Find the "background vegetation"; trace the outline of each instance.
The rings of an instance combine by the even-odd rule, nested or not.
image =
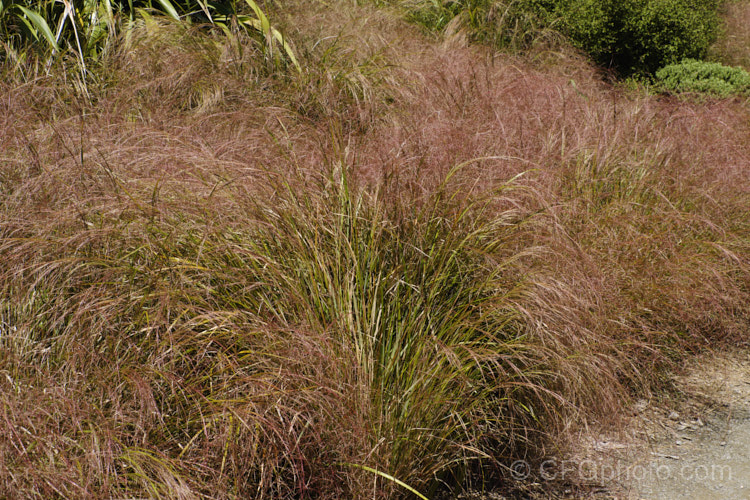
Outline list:
[[[182,23],[203,25],[218,29],[231,36],[241,30],[246,34],[256,35],[264,56],[270,63],[277,66],[288,61],[300,69],[292,49],[281,33],[271,25],[266,15],[254,0],[247,0],[239,5],[249,12],[238,12],[238,4],[235,0],[228,2],[216,2],[205,0],[157,0],[129,1],[95,0],[79,2],[72,0],[11,0],[0,3],[0,57],[16,62],[15,67],[20,68],[29,60],[38,63],[45,59],[47,68],[56,60],[67,54],[73,55],[81,74],[81,82],[84,86],[89,73],[87,65],[97,62],[122,32],[130,33],[137,22],[148,21],[153,13],[160,14]]]
[[[678,64],[669,65],[657,71],[655,76],[665,90],[677,93],[682,92],[709,93],[720,97],[727,97],[733,94],[745,94],[750,91],[750,73],[739,67],[731,67],[720,64],[687,59]]]
[[[550,31],[554,30],[568,37],[574,45],[590,55],[596,63],[625,76],[636,74],[651,74],[663,66],[676,63],[685,58],[704,58],[717,33],[719,0],[629,0],[625,1],[595,0],[476,0],[439,2],[406,0],[397,3],[408,12],[409,18],[430,29],[440,31],[451,25],[459,24],[469,32],[471,38],[502,48],[523,49],[550,37]]]
[[[705,349],[746,345],[750,319],[750,118],[742,98],[683,101],[603,83],[600,71],[533,18],[518,17],[519,37],[528,18],[535,50],[522,57],[463,42],[461,27],[444,20],[445,38],[426,35],[387,5],[301,2],[238,6],[222,21],[216,9],[173,5],[179,17],[112,4],[117,24],[95,54],[80,53],[75,38],[59,38],[59,53],[30,30],[41,25],[4,4],[3,30],[28,39],[5,37],[0,92],[0,496],[19,498],[380,498],[453,494],[475,487],[529,495],[540,481],[514,482],[508,468],[518,458],[533,462],[570,452],[580,427],[619,425],[635,399],[657,400],[668,394],[668,374]],[[72,22],[55,11],[45,18],[49,27]],[[570,480],[564,487],[585,493],[585,483]]]

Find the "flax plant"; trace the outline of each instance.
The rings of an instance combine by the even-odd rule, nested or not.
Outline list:
[[[99,60],[102,53],[107,50],[118,33],[129,30],[138,19],[148,19],[153,13],[159,13],[179,23],[198,23],[216,27],[230,35],[232,27],[260,37],[264,55],[274,67],[282,67],[288,62],[297,69],[301,70],[291,46],[285,38],[271,23],[267,15],[254,0],[247,0],[238,7],[236,2],[210,2],[203,0],[188,1],[152,0],[139,1],[93,0],[77,4],[70,0],[12,0],[0,3],[0,34],[4,40],[2,46],[3,55],[12,59],[23,59],[31,46],[47,57],[47,70],[56,57],[66,52],[74,54],[77,60],[82,80],[86,81],[89,71],[88,65]],[[242,5],[249,9],[249,14],[242,11]]]

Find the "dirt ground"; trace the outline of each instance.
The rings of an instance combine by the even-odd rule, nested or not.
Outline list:
[[[680,397],[677,402],[650,401],[642,400],[637,403],[627,429],[611,435],[600,431],[581,438],[581,453],[568,463],[556,464],[550,471],[559,475],[569,471],[602,486],[596,497],[621,500],[722,499],[750,499],[750,352],[730,352],[703,356],[689,369],[675,380]]]

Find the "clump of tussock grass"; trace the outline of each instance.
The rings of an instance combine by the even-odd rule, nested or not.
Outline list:
[[[723,175],[719,169],[699,172],[694,170],[687,174],[684,169],[690,162],[675,144],[671,133],[661,138],[660,148],[649,151],[639,148],[627,154],[617,148],[573,161],[560,171],[563,176],[571,176],[561,182],[563,199],[571,205],[559,213],[578,247],[574,253],[585,252],[586,259],[597,267],[603,283],[609,282],[602,292],[611,297],[604,316],[619,319],[619,327],[633,332],[626,338],[643,340],[656,358],[668,363],[688,351],[704,348],[714,342],[737,337],[747,319],[747,311],[745,307],[747,282],[741,277],[747,261],[747,232],[731,221],[747,218],[746,196],[729,186],[710,181],[712,188],[722,192],[721,201],[714,197],[705,183],[711,175]],[[647,353],[638,351],[630,357],[635,361],[655,359]],[[727,246],[739,251],[722,251]]]
[[[129,97],[130,109],[126,112],[134,119],[150,119],[166,112],[185,111],[202,114],[224,110],[240,101],[262,84],[274,71],[266,66],[262,57],[262,49],[258,41],[239,30],[224,33],[210,32],[159,18],[147,18],[136,23],[114,43],[115,49],[104,65],[103,76],[109,87],[121,80],[129,81],[129,95],[118,91],[118,98]]]
[[[250,241],[260,241],[251,253],[273,256],[274,260],[262,262],[272,274],[262,280],[273,290],[287,291],[279,297],[263,296],[255,308],[266,309],[282,324],[303,322],[318,330],[327,330],[356,354],[358,376],[369,393],[372,457],[375,467],[410,483],[425,484],[425,479],[450,471],[452,465],[493,456],[481,446],[485,439],[495,440],[525,411],[515,398],[503,404],[505,391],[521,393],[534,388],[536,383],[523,372],[530,363],[511,301],[519,285],[505,261],[516,256],[502,256],[503,242],[515,229],[512,214],[490,215],[481,204],[461,204],[439,189],[432,200],[418,210],[402,207],[394,221],[393,210],[378,194],[351,193],[344,172],[317,196],[290,191],[278,201],[279,211],[260,208],[264,231]],[[482,434],[466,423],[484,421]]]
[[[186,497],[214,493],[231,497],[259,491],[273,496],[291,496],[309,492],[345,494],[371,488],[372,477],[360,465],[384,472],[419,488],[437,488],[437,480],[457,484],[480,465],[498,468],[503,456],[532,445],[519,437],[550,405],[540,379],[533,350],[526,346],[512,302],[522,281],[509,264],[516,256],[504,246],[519,228],[519,217],[511,212],[492,213],[493,203],[441,188],[418,204],[348,187],[345,173],[320,178],[316,188],[281,179],[270,183],[253,203],[244,196],[246,186],[228,187],[217,196],[246,211],[229,225],[219,226],[169,185],[187,182],[180,177],[136,181],[120,178],[127,172],[107,164],[82,162],[51,177],[30,178],[13,190],[26,193],[5,208],[9,213],[36,202],[56,211],[53,225],[46,216],[30,220],[9,219],[3,224],[7,311],[18,333],[2,338],[13,354],[12,364],[42,366],[64,381],[61,402],[83,397],[92,407],[79,413],[63,409],[47,425],[71,421],[66,435],[74,447],[62,450],[46,470],[68,481],[67,493],[147,494]],[[31,458],[8,486],[31,495],[41,479]],[[160,182],[184,199],[167,203],[153,195]],[[83,455],[92,438],[110,451]],[[91,412],[101,415],[102,427],[87,428]],[[80,189],[94,194],[85,205],[73,194]],[[39,384],[41,372],[26,373],[28,384]],[[396,486],[379,478],[377,490],[389,491]],[[77,459],[86,465],[68,472],[67,464]]]
[[[632,395],[648,395],[662,383],[664,372],[689,352],[706,348],[714,342],[743,342],[741,331],[747,320],[747,284],[743,270],[747,268],[747,221],[746,172],[740,167],[746,154],[746,113],[741,106],[716,103],[704,106],[654,100],[651,96],[625,93],[596,81],[596,74],[582,67],[531,68],[518,61],[495,62],[496,66],[478,64],[471,50],[454,49],[425,67],[419,75],[427,82],[411,103],[413,118],[384,128],[378,147],[403,155],[402,171],[412,169],[417,180],[473,156],[495,158],[476,170],[477,183],[486,185],[528,168],[538,196],[516,201],[526,210],[541,210],[540,222],[518,245],[542,247],[528,269],[539,286],[519,303],[537,340],[566,361],[554,365],[553,372],[562,373],[559,391],[601,419],[603,414],[614,418]],[[586,415],[574,415],[556,420],[564,426]]]
[[[474,0],[467,2],[448,2],[440,3],[418,0],[396,1],[388,0],[375,3],[393,5],[403,13],[408,20],[421,26],[427,30],[451,35],[462,31],[471,41],[483,43],[499,49],[517,52],[523,51],[535,46],[545,45],[550,46],[559,45],[564,38],[554,30],[561,22],[553,14],[550,6],[535,2],[522,1],[497,2],[481,0]]]
[[[89,85],[92,96],[117,107],[113,111],[127,114],[130,121],[157,123],[164,117],[176,112],[211,118],[247,110],[254,120],[264,119],[267,127],[283,137],[293,125],[291,121],[326,128],[334,121],[348,131],[365,132],[402,94],[403,72],[394,61],[394,49],[383,39],[361,39],[361,25],[364,21],[358,18],[344,22],[334,16],[333,23],[341,23],[340,30],[334,32],[332,26],[307,25],[314,9],[308,5],[303,9],[292,5],[283,11],[300,12],[299,19],[283,28],[294,38],[304,72],[283,71],[265,64],[258,41],[242,31],[210,32],[155,17],[139,21],[113,43],[112,53],[103,64],[101,87],[95,93]],[[113,99],[107,98],[110,87],[118,89]],[[276,123],[280,113],[292,119]],[[127,92],[118,82],[128,81]],[[247,118],[232,116],[234,121]]]
[[[338,0],[332,3],[311,5],[306,2],[287,2],[283,9],[274,14],[285,31],[293,37],[306,70],[295,80],[286,95],[289,106],[305,118],[323,122],[335,121],[341,124],[346,132],[365,133],[390,111],[396,109],[410,86],[406,69],[416,53],[424,48],[420,45],[422,38],[413,27],[382,10],[366,4],[355,6]]]

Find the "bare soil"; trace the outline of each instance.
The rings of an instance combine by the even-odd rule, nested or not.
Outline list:
[[[750,354],[744,350],[726,353],[714,353],[700,357],[681,375],[675,378],[676,398],[666,401],[638,401],[625,429],[614,433],[598,430],[581,437],[581,452],[572,460],[553,469],[557,474],[574,473],[602,489],[591,488],[596,497],[621,500],[720,499],[750,499]]]

